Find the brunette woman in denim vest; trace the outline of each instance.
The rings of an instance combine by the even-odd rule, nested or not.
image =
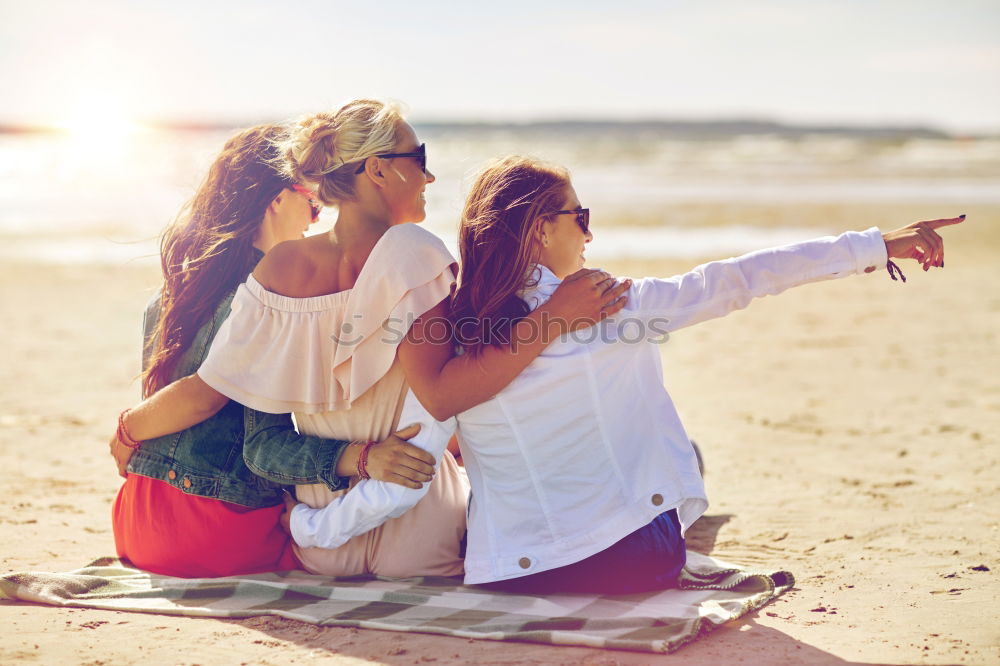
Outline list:
[[[357,452],[345,454],[349,442],[297,434],[288,415],[261,414],[225,398],[203,385],[195,374],[228,312],[234,292],[270,248],[283,241],[300,238],[322,209],[311,190],[288,179],[270,165],[276,157],[272,142],[281,129],[270,124],[245,130],[229,140],[190,204],[164,234],[160,246],[165,286],[147,308],[144,324],[143,403],[122,413],[111,447],[125,480],[112,510],[117,554],[141,568],[172,576],[217,576],[296,568],[300,565],[279,522],[283,508],[283,484],[321,483],[334,490],[345,486],[356,465]],[[370,449],[367,470],[372,477],[416,487],[432,478],[434,458],[393,435]]]

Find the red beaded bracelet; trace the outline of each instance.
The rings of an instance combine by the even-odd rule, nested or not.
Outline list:
[[[139,449],[143,443],[132,438],[125,424],[124,420],[130,409],[125,409],[119,415],[117,431],[116,432],[116,436],[119,442],[128,448],[135,450]]]
[[[367,461],[369,452],[372,446],[377,443],[374,441],[367,441],[362,446],[361,453],[360,451],[357,466],[358,476],[363,480],[371,479],[371,477],[367,469]]]

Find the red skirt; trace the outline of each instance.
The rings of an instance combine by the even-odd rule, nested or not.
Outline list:
[[[254,509],[219,500],[187,494],[165,482],[130,473],[119,491],[113,507],[113,525],[117,554],[141,569],[164,575],[183,577],[215,577],[302,568],[292,549],[292,538],[279,526],[283,505]]]

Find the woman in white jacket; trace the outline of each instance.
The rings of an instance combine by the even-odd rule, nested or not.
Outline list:
[[[440,457],[450,433],[457,429],[472,488],[468,520],[466,583],[488,583],[514,591],[632,593],[672,586],[685,560],[683,533],[708,507],[694,452],[663,383],[658,343],[664,334],[747,306],[753,298],[777,293],[801,284],[895,267],[890,258],[915,258],[927,268],[943,265],[943,243],[935,228],[960,222],[965,217],[917,223],[885,235],[876,228],[755,252],[741,257],[712,262],[672,278],[634,280],[624,309],[616,316],[555,340],[515,379],[492,398],[438,423],[409,395],[399,423],[421,422],[422,431],[410,441]],[[516,347],[522,342],[513,326],[546,302],[564,278],[583,267],[585,246],[591,239],[588,209],[582,208],[565,169],[527,158],[509,157],[491,164],[478,176],[467,201],[460,231],[461,284],[453,299],[451,319],[459,349],[475,357],[487,349]],[[291,511],[291,531],[299,545],[330,547],[388,517],[404,513],[420,496],[420,491],[367,480],[322,512],[299,505]]]

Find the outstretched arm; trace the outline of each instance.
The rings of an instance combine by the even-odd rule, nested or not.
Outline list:
[[[885,267],[889,258],[913,258],[923,263],[926,269],[943,261],[943,242],[934,230],[941,226],[960,223],[963,218],[916,223],[884,234],[874,227],[864,232],[846,232],[835,237],[826,237],[754,252],[738,257],[704,264],[687,273],[665,279],[646,279],[637,282],[629,308],[645,319],[659,318],[658,332],[671,331],[724,315],[745,307],[755,298],[776,294],[798,285],[861,273],[870,273]]]
[[[414,322],[399,349],[399,357],[412,391],[435,419],[443,421],[494,396],[523,371],[550,343],[569,331],[589,326],[620,311],[625,305],[624,294],[632,284],[627,280],[618,285],[608,274],[598,270],[586,269],[567,277],[547,302],[513,326],[510,347],[487,346],[477,355],[453,356],[453,339],[448,321],[448,305],[442,302]]]

